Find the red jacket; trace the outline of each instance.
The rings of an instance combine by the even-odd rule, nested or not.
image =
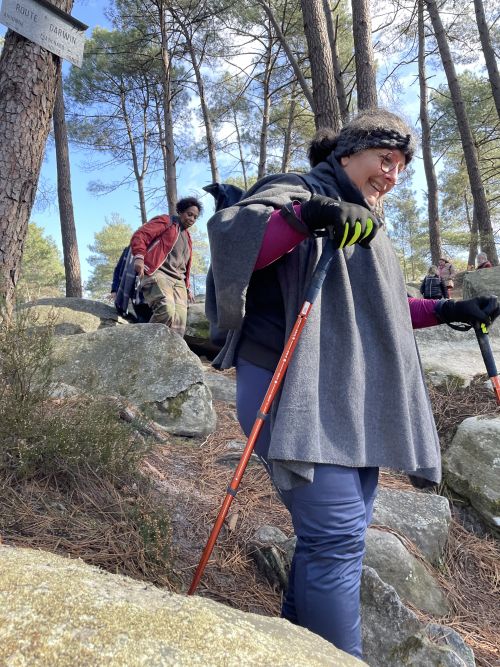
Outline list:
[[[178,239],[181,229],[179,223],[172,219],[167,215],[161,215],[153,218],[138,229],[133,235],[131,239],[131,246],[134,257],[136,257],[144,259],[144,270],[146,275],[151,275],[162,265]],[[192,256],[192,241],[188,230],[185,230],[187,234],[190,255],[186,270],[185,281],[188,289],[190,285],[189,281]]]

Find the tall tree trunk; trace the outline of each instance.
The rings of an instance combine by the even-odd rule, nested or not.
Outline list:
[[[330,0],[323,0],[328,36],[331,49],[337,96],[342,124],[347,123],[349,116],[349,111],[347,98],[338,48],[337,41],[337,31],[334,25],[333,16],[330,4]]]
[[[477,24],[489,79],[498,116],[500,117],[500,75],[495,52],[493,48],[487,24],[482,0],[474,0],[474,4]]]
[[[267,159],[267,146],[270,118],[270,108],[271,104],[270,93],[270,81],[272,70],[272,56],[273,38],[270,31],[268,31],[268,43],[266,48],[265,61],[265,66],[263,75],[262,88],[263,102],[262,117],[259,146],[259,158],[257,178],[258,180],[264,177],[266,173]]]
[[[422,131],[422,149],[424,168],[427,185],[427,201],[429,238],[432,263],[437,266],[439,259],[442,255],[439,214],[438,185],[431,149],[431,133],[428,112],[428,92],[425,61],[426,55],[425,51],[426,45],[424,19],[424,0],[419,0],[418,5],[418,65],[420,96],[420,119]]]
[[[248,188],[248,181],[247,177],[246,166],[243,152],[242,141],[240,130],[235,109],[233,107],[233,117],[235,130],[236,132],[238,147],[241,168],[244,185],[245,190],[249,189]]]
[[[315,128],[328,127],[337,132],[341,129],[341,122],[335,82],[335,77],[328,38],[325,13],[322,0],[301,0],[301,4],[308,50],[313,86],[313,95],[315,114]]]
[[[469,205],[467,197],[467,193],[465,191],[464,196],[464,203],[466,211],[469,224],[470,232],[469,253],[468,260],[468,264],[474,266],[476,258],[478,251],[478,223],[477,218],[474,214],[474,210],[472,217],[472,222],[470,222],[470,218]]]
[[[66,291],[66,297],[82,297],[81,270],[78,249],[72,197],[69,153],[61,71],[58,76],[53,118],[57,171],[58,200],[65,271]]]
[[[176,162],[173,129],[172,101],[171,80],[171,68],[170,55],[168,49],[168,30],[166,18],[166,7],[164,2],[160,0],[158,6],[161,36],[161,46],[162,72],[164,131],[164,153],[166,157],[165,172],[166,170],[166,193],[168,205],[169,215],[176,215],[177,192]]]
[[[281,173],[287,173],[290,167],[291,158],[292,135],[295,122],[295,114],[297,103],[295,98],[296,92],[296,82],[294,81],[292,85],[290,105],[285,133],[281,166]]]
[[[372,40],[372,33],[369,0],[351,0],[352,12],[353,31],[358,110],[362,110],[377,107],[377,99],[376,78]]]
[[[133,169],[137,185],[137,189],[141,216],[141,224],[145,224],[147,220],[146,202],[144,188],[144,176],[146,169],[147,159],[146,155],[147,137],[143,133],[144,139],[143,161],[141,169],[139,166],[139,158],[137,153],[136,140],[133,131],[130,118],[126,104],[125,92],[122,90],[120,98],[121,109],[126,128],[131,153]]]
[[[197,83],[199,97],[205,128],[207,148],[211,171],[212,182],[220,182],[220,177],[217,161],[216,153],[214,132],[205,93],[204,83],[199,64],[197,61],[192,42],[189,42],[189,50]]]
[[[49,132],[55,97],[57,77],[60,69],[60,58],[14,32],[8,30],[0,58],[0,316],[8,318],[12,310],[15,287],[19,278],[20,266],[29,219],[35,196],[46,140]],[[72,8],[73,0],[54,0],[50,3],[68,13]]]
[[[315,112],[315,105],[312,93],[302,72],[301,68],[288,44],[287,40],[282,31],[267,0],[258,0],[259,4],[264,10],[272,25],[275,33],[281,44],[287,56],[289,62],[301,87],[302,91],[308,102],[313,113]]]
[[[458,126],[474,204],[474,214],[478,220],[480,244],[482,250],[487,254],[489,259],[494,265],[498,265],[498,258],[486,196],[479,169],[478,157],[455,69],[452,59],[446,35],[435,0],[426,0],[427,8],[430,16],[449,88]]]

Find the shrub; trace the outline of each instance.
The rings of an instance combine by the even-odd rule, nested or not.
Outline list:
[[[0,445],[0,470],[10,476],[27,477],[37,474],[45,476],[71,472],[84,464],[100,474],[120,476],[131,473],[145,453],[145,442],[136,438],[130,426],[118,418],[119,407],[113,400],[97,395],[84,395],[63,399],[52,398],[55,386],[52,380],[54,362],[52,342],[53,336],[52,326],[37,327],[29,310],[16,313],[11,323],[0,328],[0,413],[3,435]]]

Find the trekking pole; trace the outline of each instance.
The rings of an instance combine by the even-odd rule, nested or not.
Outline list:
[[[310,285],[306,294],[306,298],[291,332],[272,378],[257,415],[243,452],[232,479],[227,489],[226,495],[202,555],[187,595],[193,595],[202,576],[232,502],[236,494],[243,475],[267,415],[280,386],[312,307],[326,276],[335,249],[331,241],[326,241],[321,256],[313,274]]]
[[[495,394],[497,405],[500,405],[500,380],[490,344],[488,328],[485,323],[476,322],[473,324],[457,324],[449,323],[448,326],[459,331],[467,331],[473,328],[475,332],[483,360]]]
[[[494,391],[497,405],[500,405],[500,379],[498,374],[489,339],[488,330],[487,326],[483,323],[474,325],[474,329],[486,369]]]

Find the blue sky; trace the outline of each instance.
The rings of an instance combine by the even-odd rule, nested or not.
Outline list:
[[[108,166],[103,174],[98,171],[87,171],[82,168],[83,162],[89,158],[88,152],[77,150],[74,146],[70,146],[72,185],[75,219],[83,280],[89,279],[90,268],[86,261],[89,254],[88,246],[93,242],[95,232],[100,230],[112,214],[116,213],[135,230],[140,224],[140,217],[137,204],[137,195],[132,186],[123,186],[107,195],[97,196],[87,191],[89,181],[101,179],[108,182],[119,180],[121,167],[112,168]],[[201,188],[211,181],[207,159],[206,163],[183,162],[178,168],[178,196],[196,195],[202,198],[205,208],[197,226],[203,230],[213,210],[213,201],[211,196],[203,192]],[[95,26],[110,27],[102,11],[104,3],[98,0],[75,0],[72,15],[89,26],[86,34],[89,38]],[[33,211],[32,220],[44,228],[45,232],[51,236],[61,248],[60,224],[56,200],[54,204],[43,211]],[[416,85],[404,87],[404,92],[399,94],[394,110],[405,113],[412,120],[415,127],[418,116],[418,90]],[[40,178],[55,189],[56,183],[56,168],[53,142],[49,142]],[[425,181],[421,159],[417,156],[413,164],[415,171],[414,185],[420,204],[423,205],[425,200]],[[164,211],[157,208],[150,208],[147,215],[152,216]],[[6,30],[4,26],[0,25],[0,37]],[[69,64],[64,62],[64,71],[68,72]],[[414,81],[414,72],[407,76]],[[380,102],[391,108],[384,99]],[[222,173],[222,181],[229,175]]]
[[[102,196],[96,196],[87,191],[87,186],[90,181],[100,179],[107,181],[120,180],[120,167],[110,175],[109,166],[104,175],[98,171],[87,172],[82,166],[89,153],[77,150],[70,144],[71,177],[76,229],[83,280],[87,280],[91,269],[85,259],[90,253],[87,246],[93,242],[95,232],[100,230],[112,213],[117,213],[135,230],[140,224],[140,215],[137,205],[137,195],[133,188],[124,186],[113,192]],[[206,223],[213,210],[213,198],[200,189],[211,181],[208,165],[197,163],[182,163],[178,169],[178,196],[196,195],[202,199],[205,209],[197,224],[201,229],[205,229]],[[90,37],[94,26],[110,27],[102,11],[103,2],[96,0],[75,0],[72,15],[89,26],[86,36]],[[51,236],[62,250],[59,215],[56,200],[53,205],[40,212],[32,211],[32,221],[43,227],[46,233]],[[53,143],[49,140],[40,178],[56,188],[56,164]],[[164,211],[152,209],[147,211],[150,217]],[[6,27],[0,24],[0,37],[6,33]],[[63,66],[65,73],[70,67],[66,62]]]

